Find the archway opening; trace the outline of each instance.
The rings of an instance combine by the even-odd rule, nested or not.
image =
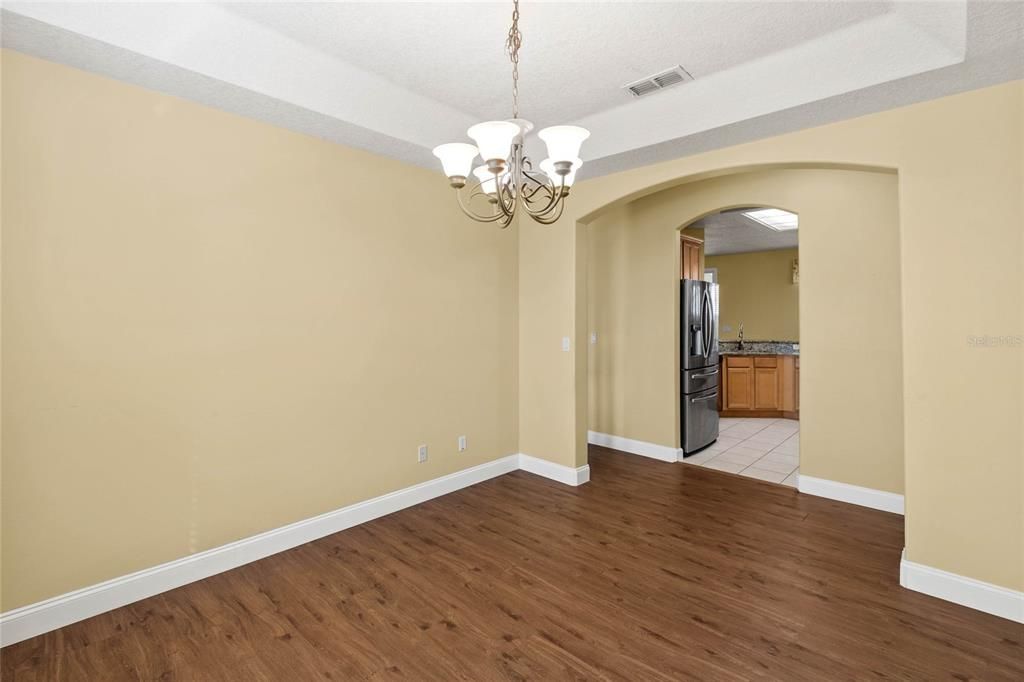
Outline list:
[[[580,231],[586,262],[585,308],[587,365],[582,398],[588,409],[580,416],[589,441],[668,461],[677,460],[684,446],[681,416],[680,242],[682,229],[708,216],[742,208],[780,208],[799,215],[797,338],[756,340],[799,342],[800,476],[901,492],[903,487],[902,346],[900,339],[900,291],[897,175],[877,168],[801,167],[744,168],[741,172],[709,174],[691,182],[662,183],[660,191],[639,192],[591,213]],[[793,262],[781,274],[792,286]],[[735,337],[739,326],[730,324]]]

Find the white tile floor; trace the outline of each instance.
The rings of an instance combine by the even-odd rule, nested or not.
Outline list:
[[[797,487],[797,475],[799,471],[799,422],[795,420],[766,418],[721,418],[720,423],[720,435],[716,442],[701,452],[685,458],[685,463],[724,471],[793,487]]]

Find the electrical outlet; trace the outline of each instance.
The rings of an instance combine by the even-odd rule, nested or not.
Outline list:
[[[597,341],[598,337],[597,332],[592,332],[590,336],[590,342],[592,345],[597,343]]]
[[[421,445],[418,449],[418,462],[422,463],[428,460],[428,445]]]
[[[561,350],[564,352],[568,352],[570,349],[570,337],[562,337]]]
[[[463,435],[458,437],[458,451],[461,452],[467,450],[467,439],[465,435]]]

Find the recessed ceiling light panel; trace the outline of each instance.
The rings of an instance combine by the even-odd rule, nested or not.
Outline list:
[[[779,209],[755,209],[757,210],[744,211],[743,215],[775,231],[786,231],[798,229],[798,218],[797,214]]]

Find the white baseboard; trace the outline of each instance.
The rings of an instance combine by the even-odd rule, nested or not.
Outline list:
[[[590,467],[586,465],[576,468],[558,464],[542,459],[521,453],[518,455],[519,461],[519,468],[525,471],[548,478],[561,483],[573,486],[577,486],[587,483],[590,478]]]
[[[667,462],[674,462],[681,461],[682,452],[680,449],[608,434],[588,430],[588,443],[611,448],[624,452],[643,456]]]
[[[137,601],[237,567],[472,485],[522,468],[571,485],[578,485],[589,479],[589,467],[583,472],[514,453],[503,458],[444,476],[228,544],[7,612],[0,615],[0,646],[6,646]],[[569,477],[562,469],[573,474]]]
[[[798,474],[798,490],[803,493],[858,505],[898,514],[904,514],[904,495],[823,479]]]
[[[907,560],[904,548],[900,566],[900,583],[903,587],[980,611],[1018,622],[1024,624],[1024,592],[1012,590],[973,579]]]

